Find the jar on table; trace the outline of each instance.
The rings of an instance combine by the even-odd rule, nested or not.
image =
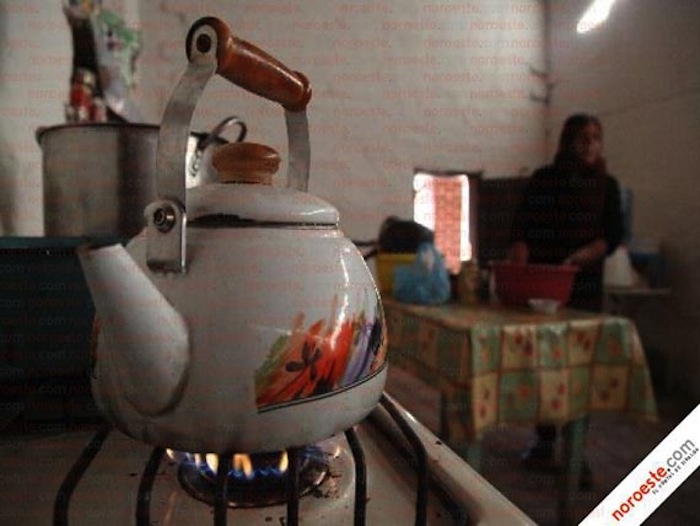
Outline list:
[[[480,281],[480,274],[478,264],[473,260],[462,262],[458,278],[458,285],[457,289],[458,295],[458,300],[461,304],[468,305],[473,305],[477,304],[479,300]]]

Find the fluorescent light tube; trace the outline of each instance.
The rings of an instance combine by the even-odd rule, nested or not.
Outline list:
[[[578,33],[582,34],[599,27],[608,18],[611,8],[615,1],[616,0],[594,0],[579,21],[576,28]]]

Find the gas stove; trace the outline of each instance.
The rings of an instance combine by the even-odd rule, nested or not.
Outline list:
[[[0,523],[19,526],[45,524],[52,520],[54,525],[187,525],[264,524],[290,526],[296,524],[353,525],[420,524],[431,525],[531,525],[535,524],[392,398],[386,394],[367,419],[345,432],[313,445],[312,450],[328,459],[328,468],[310,490],[298,497],[293,467],[286,486],[291,498],[276,504],[259,507],[233,507],[224,496],[231,477],[216,478],[214,501],[209,503],[193,497],[191,491],[183,489],[183,464],[174,460],[179,454],[146,445],[107,427],[93,431],[66,433],[49,437],[5,442],[0,450],[0,489],[4,503],[0,513]],[[290,466],[296,467],[295,454],[290,453]]]

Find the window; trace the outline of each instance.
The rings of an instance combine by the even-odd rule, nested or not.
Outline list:
[[[473,178],[481,175],[467,172],[439,172],[420,169],[415,169],[413,183],[414,195],[414,220],[432,230],[435,236],[435,244],[444,257],[448,270],[453,273],[458,273],[462,262],[472,259],[474,255],[473,236],[474,199],[475,193],[472,188]]]

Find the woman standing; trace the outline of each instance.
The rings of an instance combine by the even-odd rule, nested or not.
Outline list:
[[[553,163],[535,171],[523,196],[513,223],[509,256],[512,261],[521,263],[568,264],[579,268],[574,281],[569,307],[600,312],[603,302],[603,260],[618,247],[623,235],[623,227],[619,186],[614,177],[608,174],[602,152],[602,125],[596,117],[585,114],[574,114],[567,118],[561,132],[557,151]],[[524,460],[529,463],[552,460],[556,430],[555,426],[537,426],[538,441],[524,453]],[[581,482],[584,487],[592,484],[590,471],[585,465]]]
[[[608,174],[602,152],[602,126],[596,117],[584,114],[575,114],[566,119],[562,130],[554,162],[535,171],[525,192],[515,216],[511,236],[510,259],[515,262],[576,265],[580,269],[576,276],[569,307],[598,311],[602,308],[603,290],[602,276],[604,259],[616,249],[622,239],[623,231],[619,186],[614,177]]]

